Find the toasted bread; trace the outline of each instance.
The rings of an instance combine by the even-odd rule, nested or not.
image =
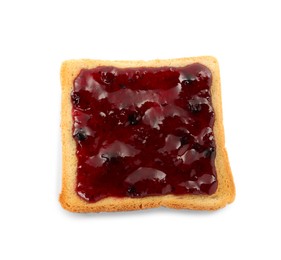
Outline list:
[[[62,103],[61,117],[63,161],[62,187],[62,191],[60,195],[60,201],[63,208],[73,212],[90,212],[119,211],[136,210],[150,208],[161,207],[160,206],[179,209],[210,210],[215,210],[223,207],[234,200],[235,194],[235,189],[227,153],[225,146],[225,141],[223,123],[221,93],[220,79],[218,63],[215,58],[207,56],[199,57],[163,60],[141,61],[114,61],[92,60],[83,59],[79,60],[68,60],[63,63],[61,69]],[[108,197],[93,203],[85,201],[78,196],[76,192],[77,163],[76,150],[76,144],[72,132],[73,125],[71,95],[74,80],[82,69],[89,69],[101,66],[112,66],[120,68],[153,67],[161,67],[165,66],[178,67],[182,67],[194,63],[200,63],[209,68],[212,74],[211,97],[215,115],[215,120],[213,130],[216,143],[216,151],[215,164],[217,175],[218,186],[216,192],[211,195],[195,195],[191,194],[181,195],[168,195],[150,196],[139,198],[135,198],[125,197],[121,198],[117,197]]]

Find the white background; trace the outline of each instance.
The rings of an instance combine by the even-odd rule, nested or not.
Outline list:
[[[276,1],[158,1],[64,1],[25,1],[0,1],[0,130],[1,164],[0,195],[1,203],[0,226],[0,259],[183,259],[281,259],[281,166],[280,116],[281,62],[281,8]],[[221,71],[224,118],[227,146],[237,190],[236,201],[224,209],[214,212],[178,211],[161,208],[136,212],[119,213],[79,214],[68,213],[59,206],[58,199],[61,182],[60,106],[60,65],[63,60],[76,58],[117,59],[140,59],[171,58],[212,54],[219,59]]]

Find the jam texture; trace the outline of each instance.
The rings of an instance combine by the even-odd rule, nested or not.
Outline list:
[[[217,179],[215,167],[215,160],[216,148],[213,131],[214,119],[214,112],[211,99],[210,88],[212,81],[212,75],[210,70],[202,64],[195,63],[184,67],[169,67],[151,68],[147,67],[133,68],[99,67],[91,69],[82,69],[75,80],[71,95],[73,123],[73,134],[77,147],[77,175],[76,192],[83,199],[90,202],[95,202],[107,197],[127,197],[140,198],[146,196],[150,196],[170,194],[178,195],[191,194],[213,194],[217,188]]]

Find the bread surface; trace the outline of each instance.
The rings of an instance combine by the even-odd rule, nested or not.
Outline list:
[[[60,201],[63,208],[73,212],[94,212],[135,210],[159,207],[161,206],[178,209],[211,210],[215,210],[223,207],[234,200],[235,196],[235,188],[225,145],[222,110],[220,79],[218,62],[214,57],[206,56],[200,57],[144,61],[115,61],[93,60],[84,59],[78,60],[69,60],[64,62],[61,67],[62,102],[61,115],[62,141],[62,150],[63,154],[62,159],[62,190],[60,196]],[[112,197],[106,198],[94,203],[86,202],[77,195],[75,190],[76,184],[76,170],[77,166],[76,149],[76,143],[72,136],[72,128],[73,124],[72,117],[72,106],[70,97],[73,86],[73,82],[82,68],[90,69],[99,66],[113,66],[122,68],[131,67],[160,67],[164,66],[181,67],[198,62],[206,66],[211,70],[213,79],[211,89],[211,94],[212,102],[215,114],[214,131],[214,135],[216,143],[216,152],[215,165],[217,173],[218,187],[215,193],[211,195],[194,195],[190,194],[184,195],[170,195],[150,196],[142,198],[116,198]]]

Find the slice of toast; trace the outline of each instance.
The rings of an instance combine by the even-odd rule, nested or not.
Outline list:
[[[207,56],[199,57],[163,60],[141,61],[114,61],[92,60],[68,60],[63,63],[61,69],[62,103],[61,119],[62,137],[63,163],[62,190],[60,197],[60,201],[63,208],[73,212],[90,212],[121,211],[134,210],[159,207],[161,206],[178,209],[215,210],[223,207],[234,200],[235,194],[235,188],[229,163],[227,152],[225,148],[225,141],[223,125],[221,94],[220,79],[218,63],[215,58]],[[71,95],[74,80],[82,69],[91,69],[100,66],[112,66],[120,68],[155,67],[182,67],[195,63],[199,63],[206,66],[211,71],[212,75],[211,96],[215,117],[213,130],[216,144],[216,150],[215,165],[216,169],[218,186],[216,192],[211,195],[194,195],[190,194],[182,195],[170,195],[150,196],[139,198],[121,197],[108,197],[93,203],[85,201],[77,195],[76,190],[77,166],[76,147],[76,143],[73,137],[73,125]]]

